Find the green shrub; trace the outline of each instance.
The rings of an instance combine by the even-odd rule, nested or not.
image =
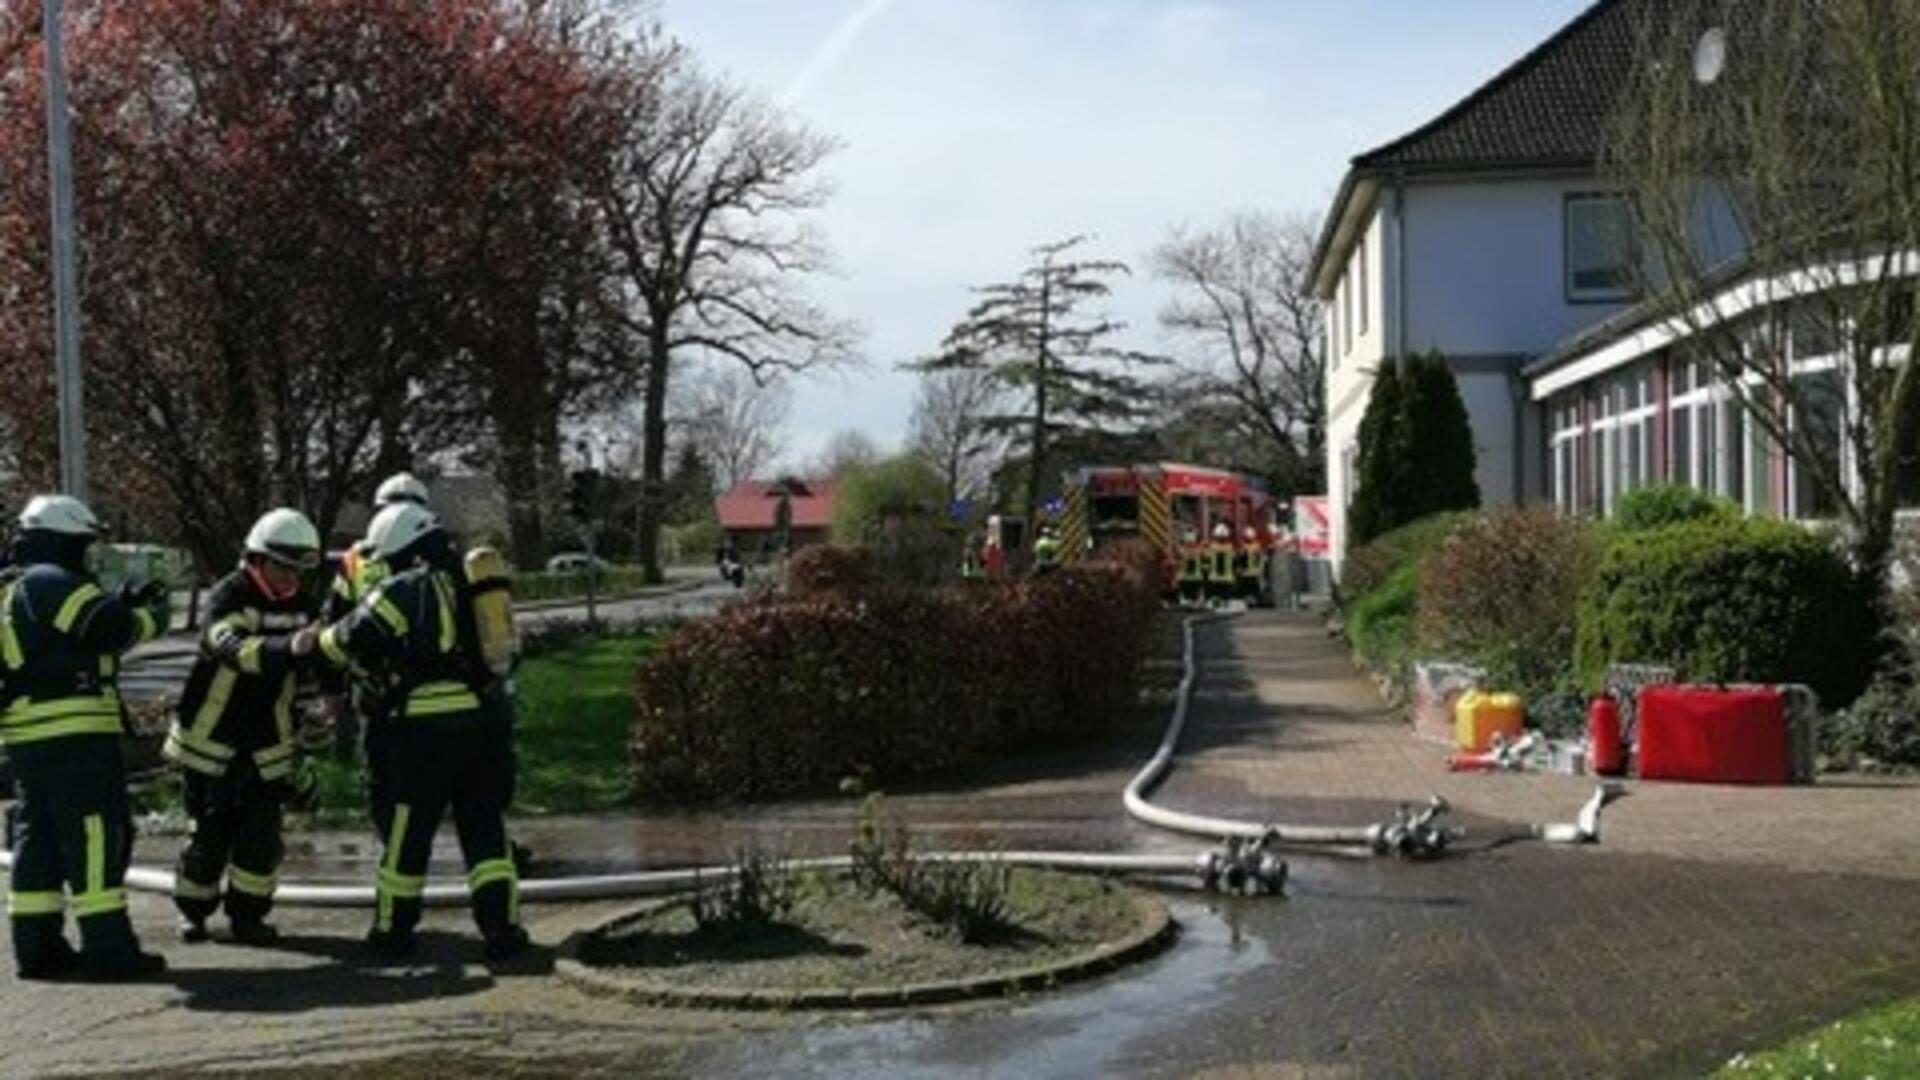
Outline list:
[[[1467,514],[1447,513],[1430,516],[1403,526],[1351,551],[1342,564],[1340,590],[1344,599],[1356,601],[1379,588],[1404,567],[1416,565],[1423,556],[1443,544],[1452,531],[1468,519]]]
[[[1495,686],[1523,692],[1530,698],[1565,685],[1571,676],[1576,613],[1580,596],[1600,552],[1595,527],[1584,519],[1563,516],[1547,506],[1498,510],[1466,519],[1420,562],[1417,614],[1419,646],[1426,652],[1484,668]]]
[[[1742,517],[1741,509],[1730,501],[1685,485],[1655,485],[1634,490],[1623,495],[1616,503],[1610,519],[1613,526],[1622,531],[1642,531],[1669,525],[1702,520],[1729,522]]]
[[[1843,558],[1826,541],[1791,524],[1765,519],[1701,520],[1613,537],[1580,604],[1577,637],[1578,668],[1586,686],[1597,687],[1610,663],[1651,662],[1674,665],[1682,678],[1713,682],[1800,682],[1810,684],[1828,706],[1847,704],[1860,692],[1870,671],[1869,624],[1863,591]]]
[[[946,860],[914,855],[909,828],[886,813],[883,797],[877,794],[867,797],[849,849],[850,875],[857,888],[868,897],[884,891],[936,928],[968,944],[981,944],[1004,934],[1011,925],[1011,867],[997,860]]]
[[[1830,758],[1853,765],[1868,759],[1883,766],[1920,767],[1920,690],[1901,678],[1884,678],[1877,681],[1848,708],[1828,718],[1821,726],[1822,751]]]
[[[1419,585],[1419,569],[1416,563],[1401,565],[1384,583],[1363,595],[1348,607],[1345,614],[1345,632],[1360,658],[1376,669],[1397,673],[1411,661],[1415,643],[1415,622]]]
[[[1158,600],[1127,568],[1097,563],[1007,585],[910,590],[880,587],[817,593],[738,606],[681,630],[636,676],[637,714],[631,747],[638,794],[656,799],[765,798],[833,790],[847,777],[884,784],[1033,746],[1107,731],[1129,715]]]

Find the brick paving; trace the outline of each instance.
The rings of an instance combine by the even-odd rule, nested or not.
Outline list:
[[[1426,865],[1296,858],[1291,900],[1247,903],[1176,899],[1186,939],[1161,961],[1104,983],[1026,1002],[860,1022],[647,1012],[587,999],[555,984],[539,963],[493,974],[478,965],[464,919],[439,913],[422,965],[395,973],[353,963],[358,913],[285,912],[288,947],[275,951],[165,946],[181,971],[137,988],[7,985],[0,993],[0,1074],[224,1067],[246,1070],[392,1059],[391,1076],[511,1065],[527,1075],[1197,1075],[1235,1077],[1697,1075],[1731,1054],[1859,1008],[1920,990],[1920,859],[1912,842],[1920,792],[1912,783],[1828,783],[1812,789],[1757,790],[1641,785],[1607,811],[1602,845],[1574,851],[1487,842],[1518,823],[1569,818],[1589,788],[1568,777],[1446,774],[1439,748],[1415,742],[1311,619],[1260,613],[1202,631],[1207,666],[1187,746],[1158,799],[1168,805],[1264,819],[1368,821],[1393,803],[1440,791],[1458,806],[1473,835],[1461,857]],[[1117,791],[1157,739],[1157,721],[1142,717],[1107,749],[1013,761],[980,784],[894,795],[892,801],[927,834],[958,843],[989,837],[1013,847],[1179,848],[1183,842],[1121,821]],[[776,840],[799,852],[841,847],[856,806],[835,800],[718,814],[527,823],[519,831],[561,866],[661,864],[716,857],[744,839]],[[533,910],[536,939],[550,945],[607,907]],[[359,838],[321,835],[308,840],[323,871]],[[157,942],[168,921],[164,902],[141,896],[135,914]],[[166,844],[142,843],[143,862],[164,858]]]

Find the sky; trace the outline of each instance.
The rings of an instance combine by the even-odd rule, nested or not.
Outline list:
[[[1148,273],[1147,255],[1176,226],[1203,228],[1241,209],[1323,215],[1352,156],[1427,122],[1586,8],[1583,0],[662,0],[666,29],[694,47],[707,66],[787,107],[800,122],[843,143],[824,170],[836,193],[814,220],[835,252],[835,272],[812,283],[813,296],[865,329],[861,365],[796,383],[787,458],[803,463],[840,430],[857,429],[887,447],[905,435],[916,379],[897,365],[930,353],[970,303],[969,287],[1012,278],[1039,243],[1088,233],[1088,254],[1132,262],[1135,276],[1118,284],[1109,311],[1129,324],[1130,345],[1152,349],[1165,342],[1154,319],[1169,295]]]

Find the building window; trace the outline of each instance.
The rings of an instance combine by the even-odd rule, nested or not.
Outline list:
[[[1342,322],[1342,354],[1350,353],[1353,339],[1353,286],[1351,269],[1343,276],[1341,290]]]
[[[1837,367],[1829,364],[1814,370],[1796,371],[1793,380],[1798,408],[1793,419],[1799,442],[1817,447],[1818,466],[1796,455],[1789,463],[1792,476],[1792,515],[1801,519],[1824,519],[1836,517],[1840,509],[1834,490],[1840,479],[1838,471],[1842,450],[1842,420],[1845,408],[1846,390]],[[1834,470],[1828,474],[1833,484],[1822,484],[1815,469],[1829,466]]]
[[[1624,198],[1612,195],[1585,194],[1566,196],[1564,215],[1566,295],[1570,302],[1615,302],[1634,297],[1637,279],[1636,259],[1637,253],[1630,207]]]
[[[1357,263],[1358,267],[1356,285],[1358,291],[1359,333],[1364,336],[1369,332],[1369,303],[1368,248],[1366,237],[1363,233],[1357,248]]]
[[[1653,434],[1658,410],[1653,388],[1651,364],[1644,364],[1605,378],[1598,383],[1600,409],[1593,425],[1594,449],[1600,477],[1595,494],[1599,511],[1610,515],[1620,496],[1651,483],[1655,467]]]
[[[1581,452],[1584,430],[1581,404],[1577,392],[1557,398],[1549,411],[1551,425],[1550,444],[1552,495],[1555,506],[1564,513],[1576,513],[1584,507],[1581,491],[1582,471]]]

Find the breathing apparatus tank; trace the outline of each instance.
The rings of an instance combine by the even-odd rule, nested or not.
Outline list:
[[[509,573],[504,559],[498,551],[489,547],[477,547],[467,553],[464,560],[468,596],[484,663],[495,675],[503,678],[511,673],[518,647],[513,621]]]

